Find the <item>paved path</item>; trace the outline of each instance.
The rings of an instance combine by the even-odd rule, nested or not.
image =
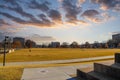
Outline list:
[[[84,65],[70,66],[59,67],[55,67],[41,68],[25,68],[23,72],[23,74],[21,80],[76,80],[73,78],[72,77],[73,74],[75,76],[77,68],[85,68],[90,67],[93,65],[91,64],[84,64]]]
[[[93,64],[89,63],[90,64],[81,64],[72,66],[68,66],[56,67],[40,68],[25,68],[23,72],[23,74],[21,80],[76,80],[76,79],[72,77],[76,76],[76,73],[78,72],[76,72],[78,68],[88,68],[92,67],[93,69]],[[109,63],[107,62],[113,63],[113,60],[108,60],[110,61],[101,61],[103,62],[101,63],[106,62]]]
[[[109,59],[111,59],[115,57],[113,56],[103,56],[101,57],[97,57],[85,58],[77,59],[63,60],[59,60],[45,61],[41,61],[27,62],[12,62],[6,63],[6,66],[21,65],[25,65],[38,64],[51,64],[62,63],[66,63],[79,62],[89,61],[96,60]],[[0,67],[1,66],[4,64],[0,63]]]

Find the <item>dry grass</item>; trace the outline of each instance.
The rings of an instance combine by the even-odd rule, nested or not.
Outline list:
[[[73,65],[71,66],[75,65],[79,65],[88,64],[92,64],[94,62],[102,62],[100,61],[92,61],[90,62],[85,62],[77,63],[73,63],[59,64],[41,64],[29,65],[15,66],[10,66],[0,67],[0,80],[20,80],[22,76],[23,70],[25,68],[42,68],[45,67],[43,68],[47,67],[51,67],[64,66],[69,66]]]
[[[23,68],[8,68],[4,67],[6,68],[0,68],[0,80],[20,80],[21,76],[22,76]]]
[[[116,52],[120,52],[120,49],[53,49],[55,48],[51,49],[47,48],[43,49],[34,49],[36,48],[32,49],[32,52],[29,52],[28,49],[24,49],[18,50],[13,53],[7,54],[6,57],[6,61],[8,62],[12,62],[27,61],[25,62],[30,61],[39,61],[52,60],[67,59],[83,58],[90,57],[103,56],[112,55]],[[24,67],[25,68],[35,68],[46,67],[61,66],[75,65],[80,64],[85,64],[83,63],[69,63],[65,64],[43,64],[45,65],[41,64],[37,65],[38,64],[34,65],[30,65],[16,66],[12,66],[0,67],[0,80],[20,80],[20,79],[22,75]],[[2,60],[3,56],[1,54],[0,56],[0,62],[2,62]],[[89,62],[84,62],[87,63]]]
[[[24,49],[18,50],[12,53],[8,54],[7,53],[6,60],[8,62],[22,62],[26,61],[24,62],[31,61],[41,61],[56,60],[60,60],[69,59],[84,58],[92,57],[103,56],[112,55],[117,52],[120,52],[120,49],[73,49],[69,48],[65,49],[64,48],[60,49],[51,48],[53,49],[47,48],[34,48],[33,47],[32,52],[28,52],[30,51],[28,49]],[[0,62],[2,62],[3,58],[2,60],[3,56],[1,54],[0,58]]]

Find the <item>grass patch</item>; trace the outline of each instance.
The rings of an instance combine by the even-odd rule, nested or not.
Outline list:
[[[6,68],[2,67],[4,68],[0,68],[0,80],[20,80],[22,75],[23,69],[24,68],[12,68],[4,67]]]
[[[63,48],[57,48],[59,49],[51,48],[34,48],[33,47],[32,52],[28,52],[30,51],[27,49],[16,50],[15,52],[11,53],[6,55],[6,61],[9,62],[21,62],[36,61],[42,61],[55,60],[59,60],[72,59],[83,58],[94,57],[103,56],[114,55],[114,53],[119,52],[120,52],[120,49],[77,49],[65,48],[67,49]],[[0,55],[0,61],[1,63],[3,59],[3,55]]]
[[[71,66],[75,65],[79,65],[88,64],[92,64],[94,62],[99,62],[103,60],[98,60],[96,61],[83,62],[77,63],[79,62],[75,63],[69,63],[63,64],[65,63],[61,64],[63,63],[59,64],[41,64],[29,65],[15,66],[10,66],[0,67],[0,80],[20,80],[21,79],[24,68],[41,68],[45,67],[43,68],[47,67],[51,67],[64,66],[69,66],[73,65]]]

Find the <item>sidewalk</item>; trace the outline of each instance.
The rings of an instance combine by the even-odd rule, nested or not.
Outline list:
[[[23,72],[23,74],[21,78],[21,80],[78,80],[74,77],[76,77],[77,69],[81,69],[85,68],[83,69],[93,68],[93,64],[91,63],[85,63],[87,64],[82,64],[69,66],[65,66],[55,67],[41,68],[25,68]],[[107,63],[105,64],[109,63],[113,63],[115,61],[111,60],[107,60],[109,61],[101,61],[101,63]]]
[[[36,64],[50,64],[63,63],[67,63],[80,62],[91,61],[96,60],[109,59],[113,59],[115,57],[113,56],[104,56],[100,57],[96,57],[86,58],[77,59],[63,60],[59,60],[45,61],[41,61],[27,62],[12,62],[6,63],[6,66],[11,66],[18,65],[16,66],[23,65],[29,65],[33,64],[31,65]],[[0,63],[0,66],[4,65],[2,64],[4,63]]]

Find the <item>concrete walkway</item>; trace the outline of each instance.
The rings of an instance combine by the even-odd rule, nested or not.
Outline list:
[[[93,68],[93,64],[91,63],[87,64],[89,63],[85,64],[82,64],[70,66],[55,67],[41,68],[25,68],[23,72],[23,74],[21,80],[77,80],[73,77],[75,77],[77,72],[76,71],[81,68],[81,69],[84,68]],[[112,60],[108,60],[110,61],[99,61],[102,63],[111,63],[115,62]]]
[[[63,60],[59,60],[45,61],[41,61],[27,62],[12,62],[6,63],[6,66],[12,66],[16,65],[14,66],[19,65],[17,66],[22,65],[29,65],[33,64],[31,65],[36,64],[50,64],[63,63],[67,63],[78,62],[82,62],[96,60],[109,59],[113,59],[115,57],[113,56],[104,56],[100,57],[96,57],[86,58],[77,59]],[[1,66],[4,64],[0,63],[0,67]]]
[[[66,66],[59,67],[55,67],[41,68],[25,68],[23,72],[23,74],[21,80],[76,80],[76,79],[72,77],[76,76],[76,70],[79,68],[85,68],[94,66],[91,64],[84,64],[84,65]]]

